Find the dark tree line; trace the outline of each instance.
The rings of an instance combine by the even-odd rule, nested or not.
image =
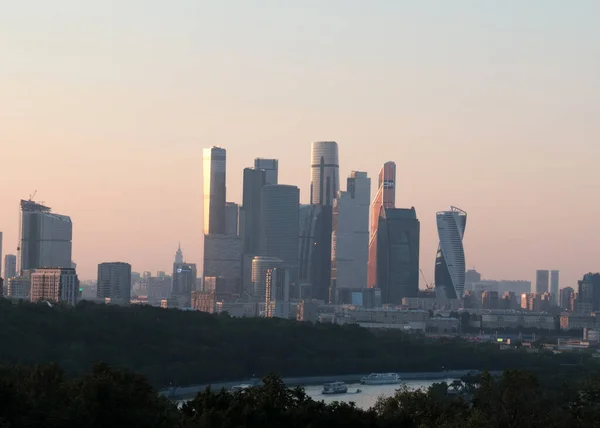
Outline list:
[[[591,358],[585,355],[572,354],[568,355],[528,354],[521,350],[500,352],[496,344],[475,344],[456,339],[429,339],[424,336],[391,330],[373,331],[353,325],[340,326],[324,324],[301,323],[287,320],[256,318],[239,319],[190,311],[168,310],[144,306],[121,307],[83,302],[74,307],[50,307],[44,304],[14,303],[0,299],[0,363],[31,365],[57,363],[68,376],[80,376],[89,371],[95,362],[105,362],[116,368],[130,370],[145,376],[152,385],[159,388],[235,380],[275,373],[281,376],[321,376],[390,371],[404,372],[417,371],[438,371],[442,369],[478,369],[501,370],[506,368],[540,370],[552,370],[565,364],[579,366],[591,364]]]
[[[265,376],[262,385],[233,393],[208,389],[180,407],[159,395],[143,377],[100,364],[81,377],[68,379],[57,366],[37,366],[33,368],[11,367],[0,368],[0,428],[31,428],[36,427],[59,428],[100,427],[157,428],[249,428],[279,427],[292,428],[324,428],[337,427],[360,428],[435,428],[513,428],[596,427],[600,418],[600,378],[577,379],[564,377],[544,386],[533,373],[508,370],[498,379],[486,373],[472,381],[436,384],[425,391],[410,391],[402,388],[392,397],[379,399],[374,407],[366,410],[349,403],[326,404],[312,399],[300,388],[286,388],[279,377]]]

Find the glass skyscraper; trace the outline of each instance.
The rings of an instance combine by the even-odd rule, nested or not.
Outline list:
[[[452,206],[450,211],[437,212],[436,216],[439,239],[440,240],[435,264],[435,277],[436,297],[446,299],[462,299],[464,291],[466,270],[465,256],[463,244],[463,238],[466,226],[467,212]]]
[[[204,213],[204,234],[225,234],[226,228],[226,217],[225,213],[226,195],[226,150],[218,147],[204,149],[203,157]]]
[[[338,146],[336,142],[330,141],[325,142],[315,142],[312,144],[311,157],[311,183],[310,194],[311,203],[326,206],[331,206],[339,190],[339,171]]]
[[[41,268],[72,268],[72,223],[70,217],[53,213],[50,208],[30,200],[21,200],[21,210],[19,256],[19,272]]]
[[[400,305],[404,297],[417,297],[419,285],[420,224],[414,207],[409,209],[391,208],[383,208],[380,212],[377,231],[376,266],[376,283],[381,292],[382,303]]]

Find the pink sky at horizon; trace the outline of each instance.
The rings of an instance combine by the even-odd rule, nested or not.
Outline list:
[[[52,7],[41,2],[36,10],[15,4],[0,16],[0,197],[0,231],[4,232],[4,254],[16,252],[20,201],[37,189],[36,201],[44,201],[58,213],[70,215],[74,224],[74,256],[81,279],[95,279],[98,262],[121,260],[131,263],[134,271],[170,271],[179,240],[187,260],[202,265],[202,148],[217,145],[227,149],[228,201],[241,202],[242,168],[252,166],[254,157],[279,158],[280,183],[300,186],[302,202],[308,202],[311,141],[332,140],[339,142],[341,189],[350,170],[367,171],[373,183],[372,198],[380,166],[389,159],[397,163],[397,207],[415,206],[421,225],[421,267],[431,282],[437,241],[435,213],[455,205],[469,212],[464,240],[468,267],[476,267],[486,278],[534,280],[536,269],[560,269],[562,286],[574,286],[583,273],[600,270],[600,237],[597,224],[600,213],[598,163],[600,159],[600,54],[597,3],[581,1],[579,8],[566,9],[547,2],[544,11],[512,1],[473,8],[465,0],[431,7],[382,1],[367,9],[359,2],[296,5],[262,1],[267,10],[225,0],[217,6],[182,0],[168,4],[156,1],[79,6],[75,1],[59,0]]]

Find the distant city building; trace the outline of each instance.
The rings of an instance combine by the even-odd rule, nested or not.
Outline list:
[[[238,235],[238,222],[239,208],[238,204],[231,202],[226,202],[225,209],[225,234],[230,235]]]
[[[73,305],[79,300],[79,281],[75,270],[71,268],[39,268],[31,273],[30,298],[31,302],[46,301],[55,303],[62,302]]]
[[[575,290],[571,287],[566,287],[560,290],[560,306],[561,310],[566,311],[572,311],[573,309],[572,302],[573,296],[574,298]]]
[[[386,208],[395,208],[395,198],[396,164],[390,161],[385,163],[381,169],[378,176],[378,188],[372,205],[368,263],[368,270],[367,287],[375,287],[377,279],[377,262],[376,258],[377,250],[377,229],[379,224],[379,220],[382,210]]]
[[[159,305],[162,300],[167,300],[171,299],[172,278],[171,276],[157,277],[152,277],[145,279],[145,285],[144,287],[146,291],[148,303],[152,305]]]
[[[203,156],[204,194],[204,234],[225,234],[226,228],[226,217],[225,213],[226,197],[226,150],[218,147],[204,149]]]
[[[497,291],[499,295],[501,295],[507,292],[513,292],[519,296],[525,293],[531,293],[531,281],[519,280],[494,280],[484,279],[478,282],[465,282],[465,290],[476,291],[474,292],[493,291]]]
[[[450,211],[439,212],[436,214],[438,234],[440,241],[436,258],[435,269],[435,276],[436,296],[441,298],[454,299],[462,299],[465,285],[465,256],[463,244],[463,238],[466,226],[467,212],[452,206]]]
[[[321,208],[319,205],[305,204],[299,205],[299,257],[299,283],[312,284],[313,270],[312,263],[314,258],[314,254],[316,238],[316,231],[317,221]]]
[[[286,268],[271,268],[266,273],[266,300],[265,304],[266,308],[266,317],[282,318],[289,319],[291,314],[290,295],[290,271]]]
[[[11,254],[7,254],[4,258],[4,276],[5,280],[11,278],[16,277],[17,273],[17,259],[16,255]],[[5,285],[6,287],[6,282]]]
[[[256,158],[254,162],[254,168],[257,170],[265,170],[265,185],[278,185],[278,160],[276,159]]]
[[[381,291],[383,304],[401,305],[404,297],[417,297],[419,285],[419,267],[420,225],[414,207],[410,209],[387,208],[381,209],[377,230],[377,241],[376,264],[377,271],[376,284]]]
[[[473,283],[477,283],[481,282],[481,274],[474,269],[470,269],[469,271],[468,269],[465,275],[465,282],[466,284]]]
[[[72,220],[67,216],[52,213],[50,208],[30,200],[21,200],[21,213],[19,247],[19,273],[28,270],[48,267],[71,268],[72,260]]]
[[[311,158],[311,179],[310,196],[311,204],[326,206],[331,206],[335,197],[337,196],[339,189],[339,170],[338,147],[337,143],[332,141],[326,141],[322,142],[316,142],[312,143]]]
[[[549,281],[550,275],[548,270],[537,270],[536,273],[536,287],[535,292],[539,294],[540,294],[551,291],[549,289]]]
[[[285,267],[289,268],[292,281],[296,281],[298,277],[298,254],[299,238],[298,234],[299,214],[299,190],[297,186],[283,185],[269,185],[263,187],[261,191],[261,219],[260,256],[280,258],[283,262]]]
[[[196,264],[183,263],[181,264],[174,264],[172,278],[172,284],[171,299],[177,300],[179,307],[189,307],[191,302],[191,292],[196,290],[197,271]]]
[[[131,299],[131,265],[127,263],[116,262],[110,263],[102,263],[98,265],[98,272],[97,295],[97,299],[110,299],[110,303],[125,304],[129,304]]]
[[[284,268],[284,261],[276,257],[260,256],[255,256],[252,262],[252,296],[258,301],[265,301],[267,294],[267,272],[275,268]]]
[[[369,232],[369,211],[371,182],[366,172],[352,171],[347,180],[347,191],[340,191],[333,205],[332,230],[331,285],[334,290],[341,288],[363,288],[367,286],[367,275]]]
[[[174,260],[174,264],[181,264],[184,262],[183,255],[180,243],[178,243],[178,249],[176,250],[176,254]]]
[[[558,305],[559,287],[559,271],[557,270],[554,270],[550,271],[550,291],[552,296],[552,300],[554,305]]]
[[[241,237],[233,235],[205,235],[204,240],[204,277],[224,277],[231,285],[231,287],[241,291],[242,256],[243,248],[243,242]]]
[[[589,273],[584,275],[583,279],[578,282],[578,291],[577,304],[588,304],[592,312],[600,311],[600,273]]]
[[[3,271],[2,268],[2,263],[4,259],[3,256],[3,234],[4,233],[0,232],[0,275],[1,275]],[[0,295],[2,294],[1,292]]]
[[[7,280],[4,285],[4,294],[8,297],[12,299],[19,299],[28,300],[30,297],[30,287],[31,283],[29,274],[24,276],[20,276],[12,277]]]
[[[499,307],[499,297],[497,292],[495,291],[485,291],[482,295],[482,305],[483,309],[498,309]]]

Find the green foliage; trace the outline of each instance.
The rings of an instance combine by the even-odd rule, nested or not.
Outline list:
[[[351,403],[325,403],[313,400],[300,388],[286,388],[281,379],[275,376],[264,377],[262,385],[235,392],[205,390],[179,408],[159,395],[142,376],[100,364],[81,377],[69,379],[55,365],[30,367],[0,367],[0,427],[23,428],[45,427],[54,428],[104,427],[159,428],[253,428],[275,427],[296,428],[390,428],[394,427],[445,428],[522,428],[595,427],[600,419],[600,379],[593,377],[580,381],[570,380],[558,395],[555,390],[557,385],[546,385],[530,372],[506,371],[499,379],[484,373],[475,384],[459,381],[432,385],[427,391],[411,391],[403,387],[392,397],[380,399],[372,409],[360,409]]]
[[[338,326],[334,325],[302,323],[287,320],[258,318],[237,319],[227,316],[140,306],[122,307],[82,302],[74,307],[49,307],[43,304],[13,303],[0,299],[0,363],[29,365],[56,363],[70,376],[81,376],[90,370],[94,363],[102,361],[114,367],[134,371],[146,377],[153,386],[159,388],[235,380],[275,373],[282,376],[325,376],[386,371],[439,371],[444,367],[448,369],[554,369],[561,364],[585,364],[581,356],[563,354],[558,356],[534,355],[519,351],[499,351],[496,344],[475,344],[456,339],[433,340],[419,335],[390,330],[372,331],[353,325]]]

